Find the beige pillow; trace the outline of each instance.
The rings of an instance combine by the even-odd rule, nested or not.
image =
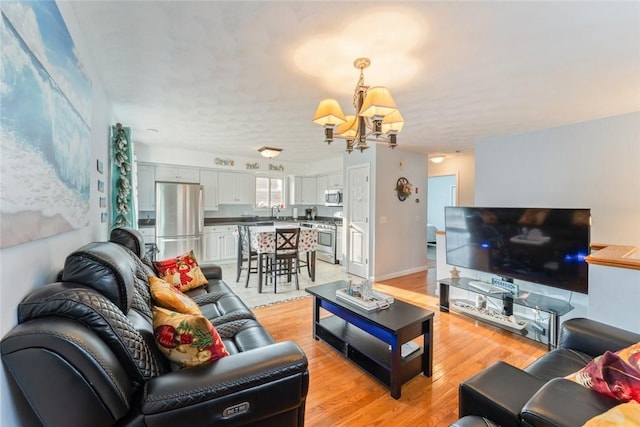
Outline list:
[[[189,297],[175,287],[164,280],[154,276],[148,276],[150,287],[150,292],[155,304],[161,307],[181,313],[186,314],[202,314],[199,306]]]
[[[634,401],[630,401],[616,406],[610,409],[606,412],[595,417],[589,420],[583,427],[640,427],[640,403]]]

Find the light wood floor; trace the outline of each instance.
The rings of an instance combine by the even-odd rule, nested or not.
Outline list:
[[[309,359],[310,385],[306,407],[306,426],[446,426],[458,418],[458,383],[500,359],[522,368],[546,352],[545,345],[457,314],[438,312],[436,297],[427,295],[427,287],[433,288],[436,282],[427,271],[377,283],[375,289],[435,312],[433,374],[431,378],[420,375],[412,379],[402,387],[402,397],[398,400],[393,399],[385,387],[325,343],[312,339],[312,297],[253,310],[259,320],[277,341],[293,340],[303,349]]]

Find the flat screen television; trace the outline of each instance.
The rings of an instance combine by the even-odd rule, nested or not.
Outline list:
[[[517,279],[586,294],[588,293],[588,266],[585,260],[590,248],[590,209],[511,208],[495,207],[445,207],[446,264],[498,275],[506,279]]]

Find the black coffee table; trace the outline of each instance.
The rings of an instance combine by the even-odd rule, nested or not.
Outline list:
[[[421,372],[428,377],[432,376],[433,353],[433,312],[395,299],[388,309],[368,312],[336,297],[336,291],[347,286],[346,281],[337,281],[326,284],[305,288],[314,297],[313,322],[313,337],[329,344],[350,360],[362,368],[389,388],[392,397],[399,399],[401,395],[401,386]],[[401,354],[401,345],[421,335],[423,336],[423,344],[421,348],[403,358]],[[320,318],[321,308],[334,315]]]

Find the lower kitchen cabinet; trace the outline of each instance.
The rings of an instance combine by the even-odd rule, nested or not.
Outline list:
[[[228,226],[205,226],[203,238],[204,242],[204,249],[203,254],[204,258],[200,263],[219,262],[236,260],[238,246],[237,237],[234,233],[237,229],[237,225],[230,225]]]

